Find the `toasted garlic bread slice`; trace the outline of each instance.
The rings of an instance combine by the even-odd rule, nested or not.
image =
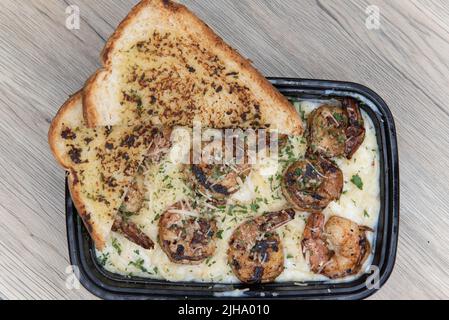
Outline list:
[[[101,127],[93,129],[86,126],[83,118],[81,93],[77,93],[68,100],[61,108],[51,124],[48,136],[50,147],[56,159],[69,173],[69,185],[73,201],[92,238],[99,249],[103,248],[127,189],[135,175],[152,141],[153,136],[157,130],[140,125],[129,127]]]
[[[299,135],[303,130],[300,118],[292,105],[245,59],[230,47],[205,24],[184,6],[167,0],[143,0],[133,9],[108,41],[102,54],[103,67],[86,84],[84,91],[84,115],[90,127],[145,122],[170,126],[178,125],[191,127],[194,120],[199,120],[204,127],[229,128],[266,127],[284,134]]]

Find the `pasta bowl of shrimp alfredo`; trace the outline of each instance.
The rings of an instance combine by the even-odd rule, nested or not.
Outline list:
[[[320,281],[349,281],[366,272],[371,263],[377,223],[380,211],[379,152],[375,127],[369,115],[360,109],[358,100],[350,98],[320,100],[293,100],[305,127],[304,135],[290,136],[260,131],[224,130],[209,129],[198,135],[185,127],[173,127],[146,158],[125,197],[111,234],[104,248],[94,250],[97,261],[108,272],[126,277],[188,282],[224,284],[257,284],[290,282],[301,283]]]

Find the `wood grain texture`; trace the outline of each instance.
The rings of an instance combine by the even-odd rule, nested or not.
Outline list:
[[[229,43],[254,62],[264,75],[346,80],[361,83],[373,89],[384,98],[395,116],[399,139],[401,180],[401,216],[399,248],[395,271],[387,283],[372,299],[449,298],[449,252],[446,245],[449,241],[449,171],[446,166],[449,161],[449,2],[444,0],[267,0],[185,0],[184,2]],[[99,65],[99,53],[105,41],[136,1],[108,0],[1,0],[0,5],[0,109],[0,212],[2,219],[0,226],[0,299],[90,299],[94,297],[84,289],[68,290],[65,285],[68,260],[64,214],[64,172],[56,165],[48,148],[46,135],[50,120],[67,97],[81,87],[86,79]],[[70,31],[65,26],[65,9],[70,4],[79,5],[82,17],[80,30]],[[381,30],[369,30],[365,27],[366,7],[375,4],[381,9]]]

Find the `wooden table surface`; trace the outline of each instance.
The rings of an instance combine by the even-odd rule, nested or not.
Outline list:
[[[449,298],[449,169],[449,2],[443,0],[215,0],[185,0],[186,4],[230,44],[251,60],[264,75],[345,80],[365,84],[384,98],[394,114],[398,132],[401,178],[401,208],[400,239],[395,270],[387,283],[372,299]],[[69,290],[66,286],[68,258],[64,210],[64,172],[56,164],[47,146],[47,132],[51,119],[68,96],[78,90],[99,65],[99,53],[105,41],[137,0],[0,0],[0,198],[0,298],[9,299],[90,299],[95,297],[82,288]],[[81,17],[80,30],[66,29],[66,7],[73,4],[79,6]],[[380,9],[380,29],[368,28],[366,8],[372,4]]]

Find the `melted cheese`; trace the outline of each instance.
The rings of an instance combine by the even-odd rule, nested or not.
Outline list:
[[[244,182],[239,191],[230,198],[225,208],[217,209],[215,213],[218,227],[221,232],[221,238],[216,241],[217,248],[214,256],[199,265],[192,266],[175,264],[170,261],[157,243],[154,250],[145,250],[116,233],[112,233],[104,251],[97,251],[97,256],[107,270],[118,274],[176,281],[187,281],[225,283],[234,283],[238,282],[227,263],[228,241],[234,229],[245,220],[268,211],[275,211],[288,207],[288,203],[283,196],[280,187],[280,179],[285,168],[285,160],[289,158],[302,158],[307,147],[303,137],[289,138],[288,146],[278,160],[273,158],[253,167],[252,171]],[[336,215],[350,219],[359,224],[376,229],[380,209],[379,164],[379,154],[374,125],[372,121],[366,113],[362,112],[365,121],[366,137],[363,143],[352,159],[334,159],[344,174],[344,192],[339,200],[332,203],[323,211],[327,218],[331,215]],[[177,159],[189,151],[181,135],[181,127],[174,131],[173,145],[170,154],[160,163],[152,166],[145,172],[146,202],[139,215],[130,217],[150,238],[157,242],[158,219],[168,206],[191,195],[191,190],[185,182],[182,166]],[[322,276],[314,274],[310,271],[301,251],[301,239],[308,213],[298,212],[295,219],[277,230],[283,242],[285,261],[285,270],[275,281],[280,282],[290,281],[303,282],[327,279]],[[306,116],[321,103],[304,101],[297,104]],[[353,175],[357,175],[363,180],[363,190],[358,189],[350,180]],[[369,240],[373,244],[373,234],[369,234]],[[367,259],[366,268],[371,259]]]

